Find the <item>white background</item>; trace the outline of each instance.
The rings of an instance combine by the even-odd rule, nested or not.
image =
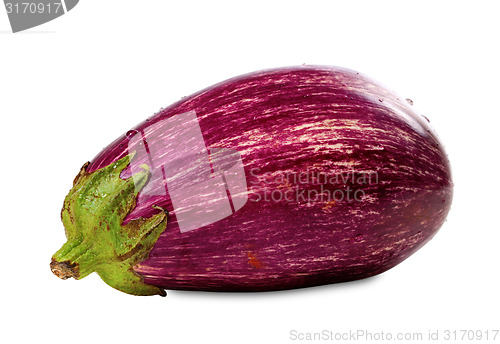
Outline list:
[[[425,339],[429,330],[439,330],[442,340],[445,330],[499,330],[499,229],[498,142],[500,74],[498,40],[500,26],[494,2],[403,1],[265,1],[178,1],[175,6],[166,1],[82,0],[72,11],[60,18],[25,32],[12,34],[5,10],[0,6],[0,110],[2,135],[1,162],[1,309],[6,318],[0,322],[0,341],[7,343],[277,343],[293,343],[289,332],[349,331],[366,330],[376,333],[422,332]],[[156,111],[185,96],[224,79],[255,70],[306,63],[345,66],[370,76],[414,102],[414,106],[429,119],[446,147],[453,169],[455,196],[448,220],[432,241],[403,263],[380,276],[361,281],[285,292],[242,294],[169,291],[166,298],[129,296],[106,286],[95,273],[80,281],[58,279],[49,270],[50,257],[66,241],[60,218],[61,203],[81,165],[95,156],[107,144]]]

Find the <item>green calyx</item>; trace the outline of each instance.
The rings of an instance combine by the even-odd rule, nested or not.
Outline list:
[[[142,165],[142,171],[126,179],[121,179],[120,174],[129,163],[133,155],[128,155],[108,166],[90,173],[86,172],[87,162],[73,181],[73,187],[65,199],[61,215],[68,241],[52,256],[51,270],[57,276],[63,279],[71,278],[80,279],[95,271],[108,285],[125,293],[136,295],[166,295],[164,289],[144,283],[142,277],[135,273],[132,267],[147,257],[161,233],[165,230],[167,222],[167,211],[159,207],[153,206],[161,212],[149,218],[138,218],[123,225],[124,218],[135,207],[137,195],[147,182],[150,175],[148,165]]]

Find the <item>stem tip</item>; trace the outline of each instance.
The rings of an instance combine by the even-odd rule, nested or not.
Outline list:
[[[62,279],[67,279],[72,277],[76,279],[78,279],[79,274],[78,263],[71,263],[68,261],[59,262],[52,258],[52,260],[50,264],[51,271],[58,277]]]

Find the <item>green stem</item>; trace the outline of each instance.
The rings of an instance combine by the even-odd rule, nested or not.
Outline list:
[[[138,193],[148,181],[149,169],[145,164],[142,171],[125,180],[120,178],[120,174],[133,157],[127,156],[106,167],[90,173],[85,172],[86,163],[75,179],[74,186],[66,197],[61,215],[68,241],[52,256],[51,269],[54,274],[63,279],[71,278],[80,279],[95,271],[109,285],[126,293],[138,295],[166,295],[161,288],[145,284],[142,278],[133,271],[132,267],[147,257],[160,235],[165,230],[167,221],[167,211],[154,205],[159,212],[149,218],[138,218],[123,225],[123,220],[134,207]]]

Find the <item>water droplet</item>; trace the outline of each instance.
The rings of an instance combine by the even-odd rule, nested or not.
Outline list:
[[[364,237],[364,235],[362,234],[358,234],[354,237],[350,239],[351,243],[358,243],[362,241],[363,241]]]
[[[379,100],[378,98],[379,102],[383,102],[383,100],[379,98]]]
[[[422,115],[427,121],[428,122],[430,123],[430,121],[426,116]]]
[[[134,129],[133,130],[129,130],[126,134],[126,136],[129,140],[130,139],[135,135],[139,132],[138,131]]]
[[[406,101],[411,105],[413,105],[413,101],[411,99],[407,98]]]

